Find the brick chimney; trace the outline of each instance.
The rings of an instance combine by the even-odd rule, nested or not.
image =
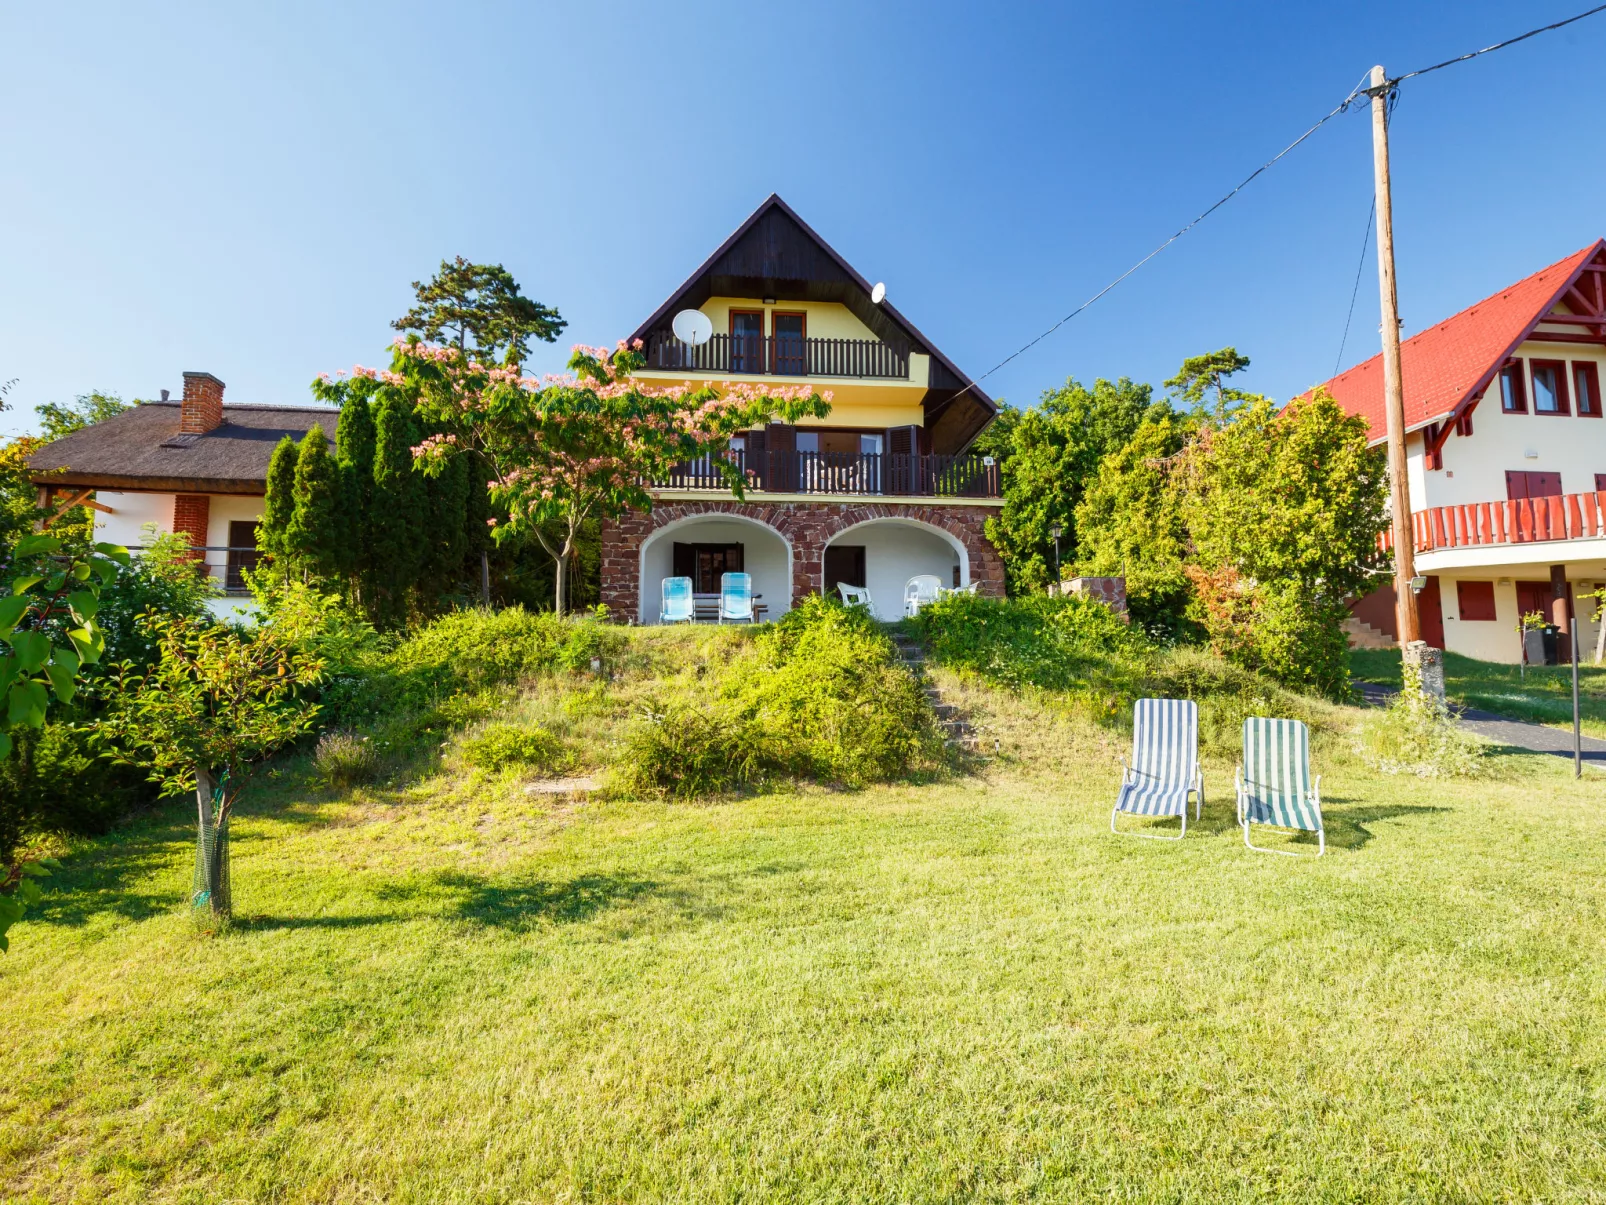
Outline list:
[[[183,375],[183,392],[181,404],[180,433],[205,433],[221,425],[223,419],[222,406],[225,384],[209,372],[185,371]]]

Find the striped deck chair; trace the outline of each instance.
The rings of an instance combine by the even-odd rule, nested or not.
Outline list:
[[[1121,812],[1144,816],[1179,816],[1182,829],[1174,838],[1155,833],[1133,833],[1125,834],[1154,839],[1180,840],[1185,834],[1188,797],[1194,795],[1196,820],[1202,815],[1203,787],[1198,758],[1198,706],[1190,700],[1141,699],[1135,704],[1133,760],[1130,766],[1123,757],[1123,778],[1118,798],[1111,815],[1111,833],[1120,833],[1115,821]]]
[[[1296,720],[1249,717],[1242,726],[1243,758],[1235,774],[1238,816],[1246,846],[1257,851],[1299,856],[1295,851],[1265,849],[1252,845],[1250,825],[1257,824],[1314,832],[1318,835],[1318,858],[1326,851],[1319,793],[1320,777],[1310,778],[1309,737],[1305,723]]]

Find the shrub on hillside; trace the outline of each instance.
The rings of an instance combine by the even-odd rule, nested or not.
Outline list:
[[[540,727],[523,727],[503,723],[490,725],[479,733],[462,742],[461,751],[464,761],[474,767],[495,772],[514,766],[522,766],[541,771],[552,771],[561,768],[567,760],[561,743],[551,733]]]
[[[1435,778],[1459,778],[1478,777],[1488,773],[1487,745],[1458,725],[1443,701],[1411,685],[1394,696],[1386,707],[1370,715],[1363,721],[1356,738],[1357,753],[1373,768],[1385,774]]]
[[[314,756],[314,763],[319,777],[327,786],[339,789],[368,783],[378,779],[381,767],[381,757],[369,738],[344,730],[325,732],[318,741]]]
[[[792,611],[722,668],[712,697],[703,708],[681,700],[658,709],[632,731],[625,760],[625,782],[633,788],[682,798],[711,794],[785,777],[805,777],[852,786],[893,779],[940,763],[941,741],[918,681],[897,660],[896,650],[883,631],[864,613],[816,596]]]

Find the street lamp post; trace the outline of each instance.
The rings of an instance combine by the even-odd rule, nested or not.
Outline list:
[[[1055,584],[1060,581],[1061,574],[1060,559],[1060,540],[1062,533],[1062,529],[1058,524],[1051,528],[1051,532],[1054,542]]]

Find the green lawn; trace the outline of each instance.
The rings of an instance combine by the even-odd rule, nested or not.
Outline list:
[[[1446,695],[1456,704],[1570,729],[1572,724],[1571,667],[1529,666],[1524,673],[1518,666],[1485,662],[1453,654],[1445,654]],[[1580,712],[1584,732],[1606,739],[1606,668],[1580,663]],[[1352,675],[1362,680],[1399,687],[1401,662],[1398,650],[1354,650],[1350,652]]]
[[[817,790],[700,806],[630,802],[540,805],[509,781],[436,780],[334,798],[303,785],[293,764],[240,820],[234,849],[240,928],[217,939],[196,934],[179,907],[190,876],[189,807],[176,804],[72,855],[44,912],[18,927],[0,969],[0,1198],[20,1201],[828,1201],[1569,1199],[1606,1197],[1606,883],[1600,873],[1606,813],[1599,769],[1575,785],[1561,759],[1510,759],[1503,780],[1474,786],[1370,778],[1347,760],[1341,737],[1321,742],[1331,854],[1317,862],[1248,854],[1231,822],[1230,766],[1211,765],[1206,821],[1180,845],[1109,836],[1115,738],[1000,697],[983,731],[1020,758],[974,779],[840,794]]]

